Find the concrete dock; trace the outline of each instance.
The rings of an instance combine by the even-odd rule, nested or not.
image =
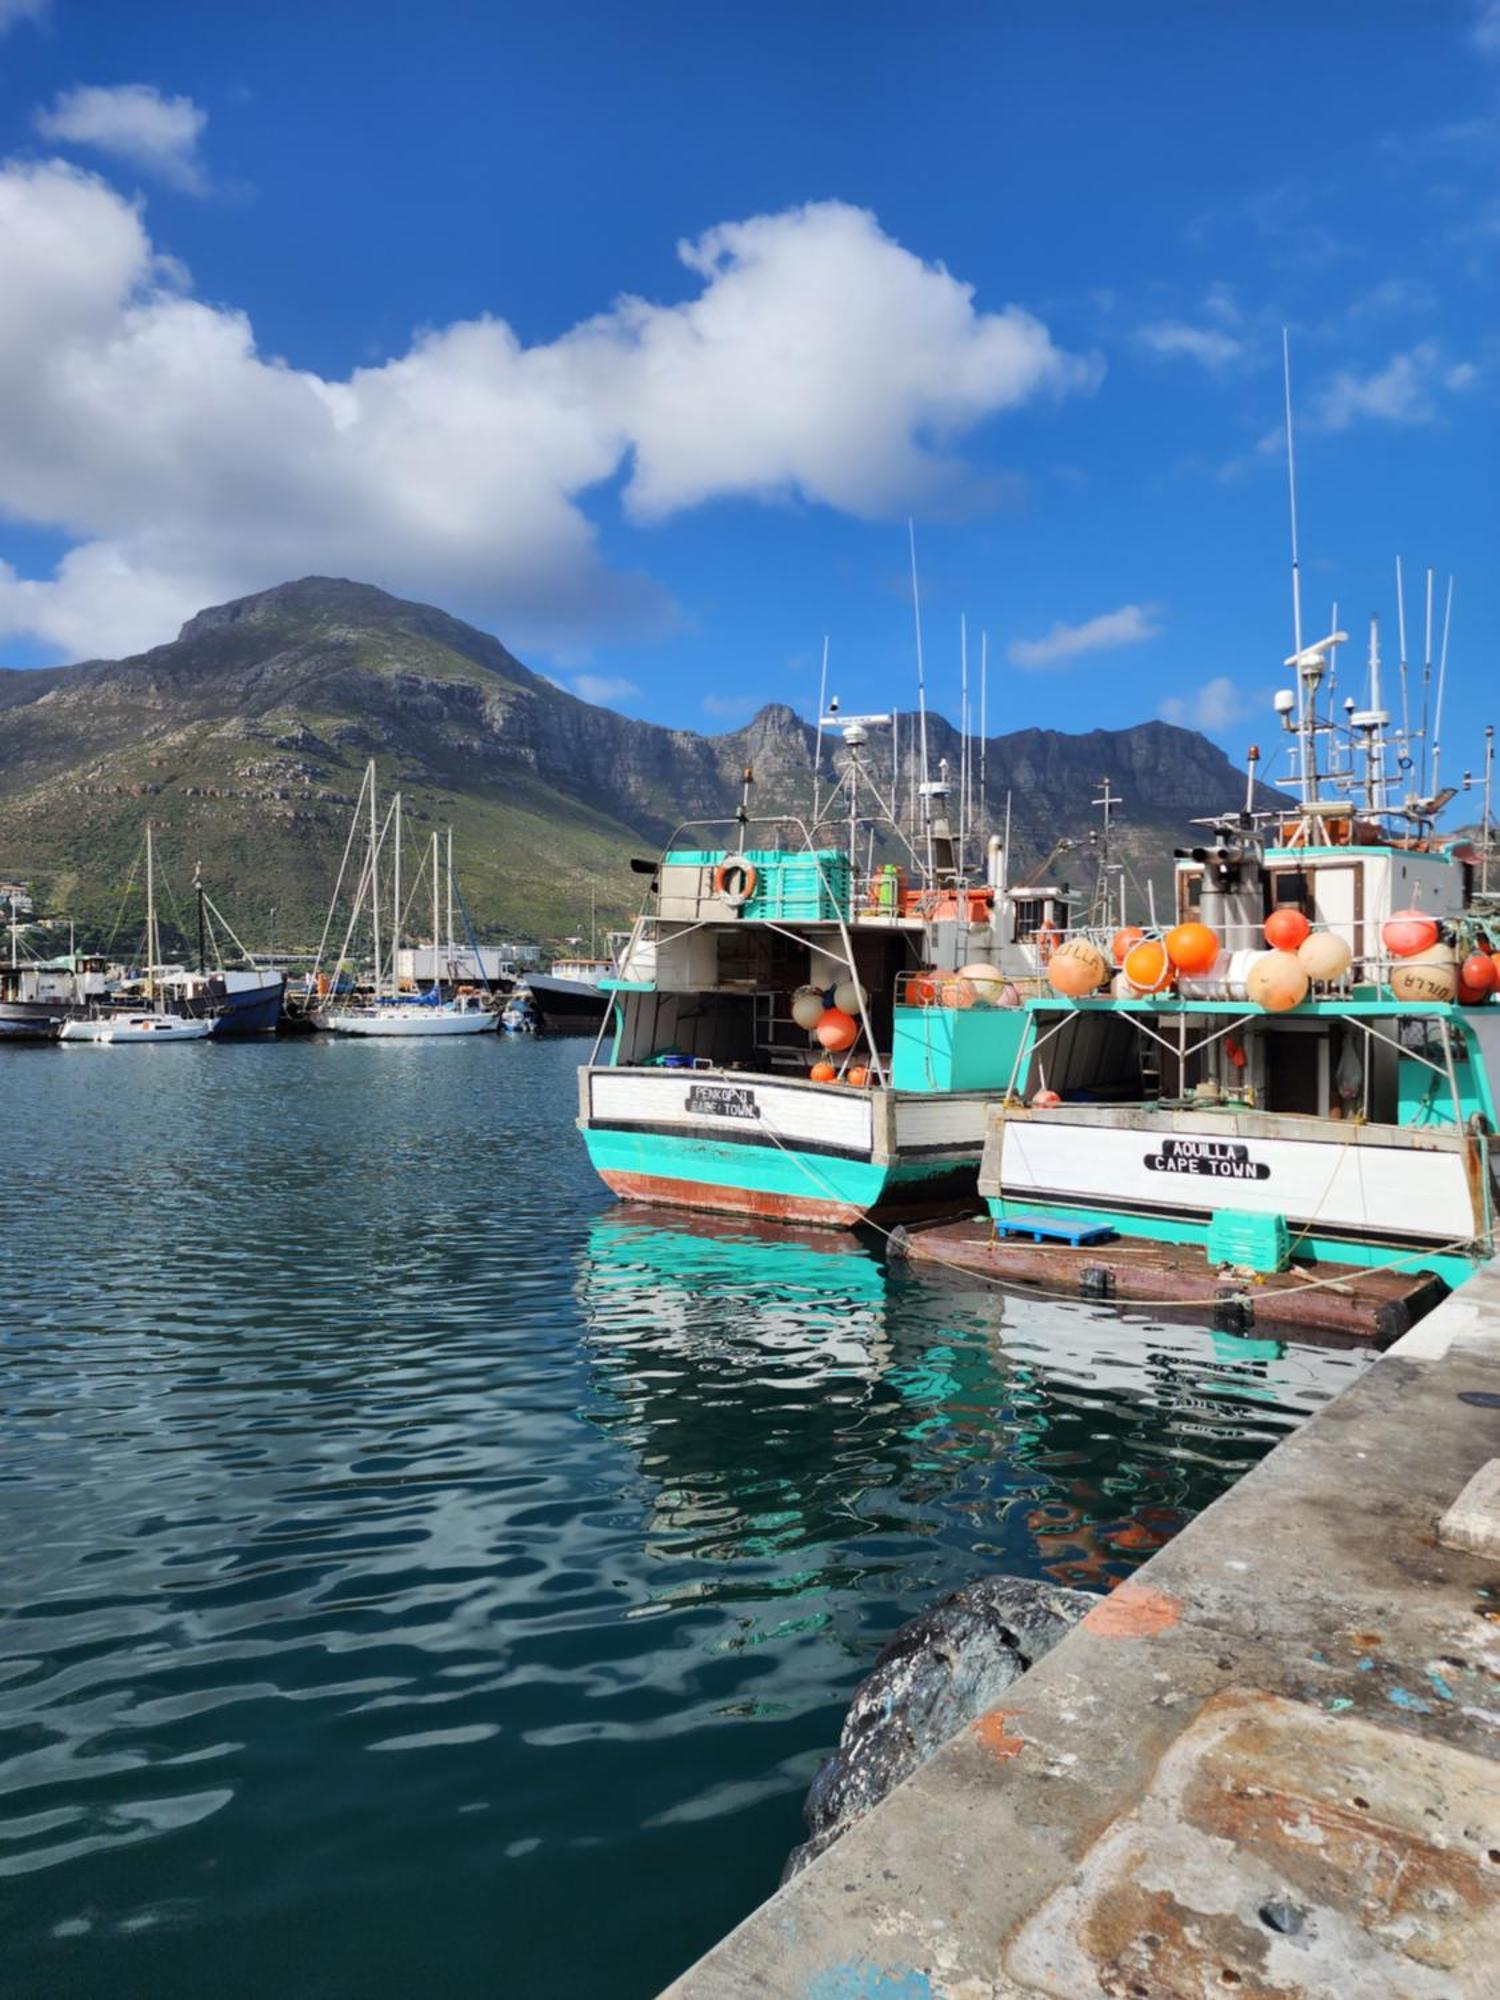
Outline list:
[[[1092,1612],[1010,1692],[667,1990],[671,2000],[974,2000],[1042,1994],[1065,2000],[1254,2000],[1307,1995],[1333,2000],[1491,2000],[1500,1990],[1500,1519],[1500,1474],[1485,1468],[1500,1455],[1500,1259],[1437,1309]]]

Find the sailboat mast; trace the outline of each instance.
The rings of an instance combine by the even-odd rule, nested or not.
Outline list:
[[[201,862],[195,863],[194,878],[197,912],[198,948],[199,969],[200,975],[206,976],[206,939],[205,898],[201,878]]]
[[[431,872],[433,981],[434,991],[439,987],[439,909],[440,887],[439,858],[439,836],[434,828],[431,839]]]
[[[453,840],[451,823],[446,830],[446,927],[447,961],[450,979],[456,976],[453,912],[454,907]]]
[[[372,999],[378,999],[381,971],[380,905],[377,868],[379,841],[379,831],[377,815],[375,762],[371,759],[369,770],[370,801],[370,884],[373,935],[372,958]]]
[[[149,1004],[154,1004],[155,996],[154,968],[157,956],[153,844],[151,823],[149,818],[146,825],[146,864],[147,910],[146,945],[147,954],[146,983],[146,997]]]
[[[401,923],[401,873],[402,795],[397,791],[394,801],[394,860],[392,898],[391,991],[393,995],[399,992],[398,967],[399,942]]]

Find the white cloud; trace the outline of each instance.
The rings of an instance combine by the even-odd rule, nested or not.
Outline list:
[[[1155,621],[1155,607],[1131,603],[1073,626],[1058,621],[1042,639],[1014,641],[1008,648],[1008,660],[1024,669],[1044,669],[1086,654],[1138,644],[1157,636],[1162,628]]]
[[[38,21],[45,15],[50,5],[50,0],[0,0],[0,34],[4,34],[12,27],[24,21]]]
[[[1158,712],[1163,720],[1210,733],[1222,733],[1244,719],[1247,709],[1238,689],[1228,676],[1217,676],[1205,682],[1188,697],[1169,697],[1161,702]]]
[[[611,704],[640,693],[637,684],[623,677],[578,672],[573,678],[573,691],[585,701],[597,704]]]
[[[1465,386],[1464,364],[1459,364],[1457,384],[1450,379],[1455,371],[1445,368],[1437,343],[1426,341],[1393,356],[1384,367],[1363,377],[1352,370],[1342,370],[1331,379],[1315,402],[1312,421],[1323,431],[1342,431],[1358,421],[1369,420],[1411,425],[1429,422],[1437,415],[1437,390]]]
[[[1164,321],[1142,326],[1137,337],[1149,351],[1164,358],[1185,356],[1212,370],[1220,369],[1239,359],[1244,353],[1244,342],[1215,327],[1202,328],[1180,321]]]
[[[50,141],[93,148],[120,159],[184,191],[203,193],[208,185],[197,147],[208,116],[186,96],[164,97],[154,87],[139,83],[107,87],[83,85],[60,94],[52,108],[36,113],[35,124],[40,134]]]
[[[961,498],[971,474],[954,449],[966,430],[1029,399],[1092,387],[1099,367],[1060,352],[1041,323],[1017,308],[980,313],[968,287],[891,241],[868,213],[831,202],[723,226],[681,251],[698,287],[675,308],[629,298],[549,343],[526,347],[504,321],[487,317],[430,330],[394,359],[331,380],[261,353],[245,314],[191,297],[184,276],[155,252],[138,211],[99,179],[54,160],[0,168],[0,515],[60,531],[77,543],[50,579],[0,574],[0,633],[24,631],[71,653],[113,654],[162,640],[199,606],[315,570],[382,581],[500,629],[512,643],[557,649],[664,628],[672,606],[653,581],[607,567],[584,502],[626,467],[625,513],[639,524],[717,496],[797,497],[866,516]]]

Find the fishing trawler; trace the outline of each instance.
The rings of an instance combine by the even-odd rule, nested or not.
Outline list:
[[[1319,702],[1342,631],[1291,656],[1296,685],[1276,697],[1277,711],[1293,745],[1300,802],[1283,813],[1230,812],[1176,858],[1176,924],[1161,937],[1122,932],[1111,965],[1090,938],[1065,938],[1049,962],[1049,992],[1023,1003],[1024,1026],[1003,1100],[991,1109],[979,1185],[994,1226],[988,1243],[947,1246],[999,1275],[1075,1285],[1085,1271],[1116,1296],[1150,1297],[1173,1274],[1245,1273],[1288,1307],[1293,1293],[1384,1272],[1408,1287],[1422,1273],[1457,1286],[1495,1251],[1500,1059],[1500,923],[1487,891],[1492,735],[1486,739],[1482,849],[1439,833],[1436,818],[1458,789],[1437,785],[1437,751],[1419,760],[1404,726],[1392,747],[1381,697],[1378,625],[1371,620],[1368,705],[1324,712]],[[1148,1246],[1187,1246],[1193,1255],[1144,1256]],[[1421,791],[1400,789],[1414,769]]]
[[[611,1005],[590,1063],[580,1069],[579,1125],[594,1167],[620,1198],[846,1228],[869,1217],[927,1213],[973,1200],[987,1104],[1010,1076],[1026,1018],[1000,964],[1001,842],[988,845],[985,880],[968,880],[964,838],[949,823],[947,770],[913,781],[920,817],[903,824],[895,809],[899,786],[883,797],[865,756],[871,730],[893,725],[889,715],[820,717],[811,818],[754,819],[749,813],[750,772],[735,820],[683,825],[658,860],[634,865],[651,878],[644,906],[613,975],[601,981]],[[819,780],[824,729],[840,731],[844,757],[826,801]]]
[[[357,801],[312,981],[319,1003],[309,1011],[314,1026],[334,1034],[367,1039],[459,1037],[496,1029],[496,1013],[477,992],[459,991],[446,996],[440,972],[440,901],[443,883],[438,834],[433,830],[429,851],[410,890],[410,901],[420,894],[425,871],[431,904],[433,976],[425,991],[404,987],[399,974],[401,938],[408,911],[402,880],[402,797],[397,791],[382,821],[379,811],[375,761],[370,759]],[[323,970],[324,954],[359,831],[364,830],[364,852],[341,947],[332,972]],[[367,913],[369,918],[370,974],[368,986],[361,991],[346,975],[354,940]],[[458,963],[453,934],[455,890],[450,829],[447,841],[447,965]],[[379,864],[388,847],[390,852],[388,951],[382,947],[383,896]],[[471,936],[470,947],[477,959],[478,948]]]

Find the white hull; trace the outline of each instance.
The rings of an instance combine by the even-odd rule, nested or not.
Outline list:
[[[1292,1226],[1319,1237],[1433,1245],[1465,1241],[1484,1231],[1484,1217],[1469,1135],[1448,1130],[1345,1123],[1247,1111],[1240,1113],[1065,1107],[993,1113],[980,1181],[981,1194],[1017,1206],[1034,1201],[1134,1216],[1169,1216],[1203,1225],[1220,1209],[1284,1215]]]
[[[316,1026],[334,1033],[367,1038],[410,1038],[477,1034],[492,1030],[498,1025],[494,1014],[479,1009],[450,1011],[442,1007],[394,1005],[367,1009],[332,1010],[315,1015]]]
[[[107,1046],[119,1044],[147,1044],[204,1040],[212,1034],[214,1022],[164,1014],[125,1015],[65,1021],[57,1037],[61,1042]]]

